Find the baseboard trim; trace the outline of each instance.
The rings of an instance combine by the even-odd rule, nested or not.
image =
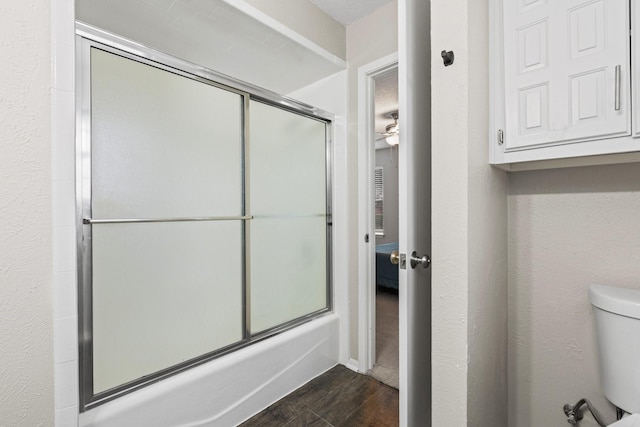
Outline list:
[[[352,358],[350,358],[348,362],[345,366],[349,369],[355,372],[359,372],[358,366],[359,368],[359,362],[356,360]]]

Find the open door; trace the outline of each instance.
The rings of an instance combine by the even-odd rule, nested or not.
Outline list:
[[[430,1],[420,0],[399,0],[399,106],[400,128],[399,163],[399,247],[400,251],[399,290],[400,316],[399,320],[400,406],[400,426],[431,426],[431,273],[428,267],[431,244],[431,124]]]

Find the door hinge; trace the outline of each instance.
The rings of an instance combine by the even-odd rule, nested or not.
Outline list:
[[[500,128],[497,132],[497,141],[499,145],[505,144],[504,143],[504,131],[501,129]]]

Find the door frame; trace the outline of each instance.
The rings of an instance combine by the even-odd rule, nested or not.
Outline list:
[[[375,85],[374,78],[383,73],[398,67],[398,51],[364,65],[358,68],[358,372],[365,373],[372,369],[375,361],[375,323],[376,315],[375,292],[375,242],[373,201],[374,197],[373,179],[375,164],[375,152],[374,103]],[[368,233],[369,241],[364,241]]]

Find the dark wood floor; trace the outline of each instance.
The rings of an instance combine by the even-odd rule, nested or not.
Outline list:
[[[341,365],[338,365],[269,407],[242,424],[243,427],[258,426],[291,427],[312,426],[316,427],[369,426],[384,427],[398,426],[399,413],[398,390],[384,384],[369,376],[358,374]]]

